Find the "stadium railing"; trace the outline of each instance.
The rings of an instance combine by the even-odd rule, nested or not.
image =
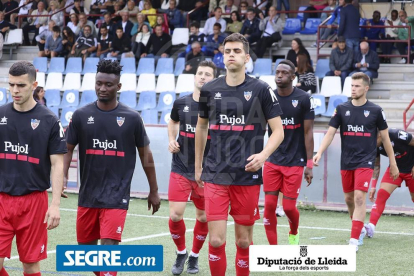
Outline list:
[[[414,128],[410,129],[408,129],[410,125],[414,120],[414,113],[411,117],[407,123],[407,114],[410,109],[413,105],[414,103],[414,99],[412,99],[410,103],[406,109],[404,110],[403,115],[403,122],[404,128],[407,132],[407,130],[413,131],[414,129]]]
[[[5,12],[5,16],[16,12],[17,11],[21,8],[26,6],[33,2],[33,0],[25,4],[23,4],[23,5],[16,8],[6,13]]]

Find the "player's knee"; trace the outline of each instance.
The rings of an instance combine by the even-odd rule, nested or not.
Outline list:
[[[354,203],[354,198],[350,196],[346,196],[345,199],[346,204],[349,206],[349,205],[353,205]]]
[[[207,221],[205,213],[201,214],[196,214],[196,219],[201,222],[204,223],[208,222]]]
[[[23,263],[23,268],[24,272],[28,274],[32,274],[40,272],[40,263],[38,262],[34,263]]]
[[[216,237],[210,236],[209,243],[211,246],[215,248],[219,247],[224,244],[225,240],[225,239],[220,237]]]
[[[170,217],[173,222],[177,222],[183,219],[183,214],[181,213],[176,212],[172,211],[170,214]]]
[[[356,195],[355,198],[355,205],[358,206],[363,206],[365,204],[364,197],[360,195]]]
[[[248,238],[240,238],[236,240],[237,247],[238,245],[241,248],[248,248],[251,243]]]

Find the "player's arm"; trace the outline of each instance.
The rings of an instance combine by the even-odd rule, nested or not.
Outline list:
[[[203,187],[204,185],[203,181],[201,181],[202,165],[203,158],[208,136],[208,118],[204,118],[198,117],[197,126],[196,124],[195,143],[195,179],[197,183],[200,187]]]
[[[283,127],[280,116],[268,120],[268,124],[272,131],[272,133],[268,140],[267,144],[264,148],[260,153],[252,155],[246,160],[250,162],[245,166],[245,170],[251,172],[255,172],[259,170],[267,159],[279,146],[283,142],[284,136],[284,132]]]
[[[304,127],[305,143],[307,158],[307,163],[304,175],[307,182],[308,182],[308,187],[311,183],[313,178],[313,174],[312,170],[313,166],[313,161],[312,161],[314,146],[314,141],[313,132],[314,120],[304,120]]]
[[[394,152],[389,136],[388,129],[389,128],[382,130],[380,130],[380,134],[382,139],[382,142],[384,149],[388,155],[390,167],[390,173],[391,177],[395,180],[399,177],[399,170],[396,163]]]
[[[380,161],[381,159],[379,154],[378,154],[375,160],[373,175],[371,181],[371,188],[369,194],[369,198],[371,202],[375,202],[375,197],[377,181],[378,181],[380,172]]]
[[[61,196],[65,198],[67,198],[67,196],[68,195],[64,194],[64,191],[67,187],[68,177],[68,173],[73,156],[73,152],[76,146],[77,145],[72,145],[67,143],[67,150],[68,150],[66,154],[64,154],[63,167],[64,178],[63,179],[63,183]]]
[[[62,194],[63,180],[63,154],[55,154],[51,155],[50,154],[51,168],[52,193],[52,201],[49,207],[45,217],[44,223],[47,223],[47,229],[50,230],[55,228],[59,225],[60,221],[60,211],[59,211],[61,192]]]
[[[318,163],[322,155],[327,148],[328,148],[332,141],[334,137],[337,130],[338,129],[331,126],[330,126],[322,141],[318,151],[316,155],[313,158],[313,162],[315,166],[316,166],[320,165]]]
[[[138,147],[138,151],[142,166],[146,175],[147,179],[149,183],[150,191],[148,197],[148,210],[150,210],[152,205],[153,210],[152,215],[159,210],[160,206],[160,199],[158,193],[158,188],[156,176],[155,167],[154,161],[151,149],[148,145],[144,147]]]
[[[178,142],[177,142],[176,138],[178,134],[179,128],[179,122],[177,122],[172,119],[170,119],[168,123],[168,132],[169,142],[169,146],[168,148],[171,153],[176,153],[180,151],[180,147]]]

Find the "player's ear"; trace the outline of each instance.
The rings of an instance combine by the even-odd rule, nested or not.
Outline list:
[[[250,54],[247,53],[246,56],[245,62],[243,63],[247,64],[249,61],[251,57]]]
[[[117,85],[118,87],[117,92],[120,91],[121,87],[122,87],[122,83],[120,81]]]
[[[33,91],[37,88],[38,84],[39,83],[35,80],[32,84]]]

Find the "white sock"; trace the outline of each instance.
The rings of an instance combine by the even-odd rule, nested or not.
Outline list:
[[[184,250],[180,251],[177,250],[177,254],[186,254],[187,253],[185,248]]]
[[[192,251],[191,250],[190,256],[197,257],[199,257],[199,254],[197,254]]]
[[[351,238],[349,241],[349,244],[352,245],[358,245],[358,239]]]
[[[374,231],[376,226],[371,223],[369,223],[369,225]]]

